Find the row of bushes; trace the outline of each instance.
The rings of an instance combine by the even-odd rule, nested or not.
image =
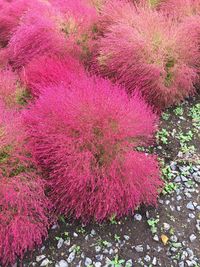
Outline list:
[[[198,0],[146,0],[142,1],[108,0],[0,0],[0,260],[4,266],[14,263],[18,257],[22,258],[25,252],[42,243],[43,238],[47,236],[49,227],[60,215],[81,220],[85,223],[94,220],[99,222],[112,216],[118,217],[132,213],[142,204],[155,205],[159,193],[162,187],[158,162],[156,156],[139,152],[137,147],[153,144],[160,110],[174,104],[195,93],[199,81],[200,39],[200,4]]]

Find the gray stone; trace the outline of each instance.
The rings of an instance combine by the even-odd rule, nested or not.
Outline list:
[[[153,240],[157,241],[158,243],[159,239],[158,235],[154,235]]]
[[[181,260],[184,260],[182,261],[186,260],[187,256],[188,258],[188,254],[187,251],[183,251],[182,255],[181,256]]]
[[[135,214],[134,217],[135,220],[140,221],[142,220],[142,216],[139,214]]]
[[[72,263],[75,258],[75,252],[74,251],[70,253],[67,259],[68,264],[69,263]]]
[[[39,262],[47,257],[44,255],[40,255],[36,257],[36,261]]]
[[[102,261],[103,260],[103,256],[104,255],[100,254],[95,256],[98,261]]]
[[[95,262],[94,265],[96,267],[101,267],[102,266],[101,262]]]
[[[174,179],[174,182],[178,183],[181,182],[181,178],[182,177],[178,176]]]
[[[146,262],[150,262],[151,261],[151,257],[148,255],[147,254],[144,258],[144,259]]]
[[[125,267],[132,267],[133,266],[133,262],[132,259],[130,259],[126,261]]]
[[[65,241],[61,238],[58,240],[57,247],[59,249],[63,246],[64,242]]]
[[[189,213],[188,217],[189,215],[189,218],[194,219],[195,217],[195,215],[193,213]]]
[[[170,237],[170,241],[175,242],[179,241],[178,240],[177,236],[175,235],[174,235]]]
[[[169,231],[171,227],[168,223],[163,223],[163,227],[165,231]]]
[[[64,241],[64,243],[66,246],[70,246],[71,242],[70,238],[68,238],[68,239]]]
[[[193,173],[193,179],[196,181],[194,182],[200,183],[200,172],[195,172],[197,173]]]
[[[187,209],[191,210],[195,210],[193,203],[191,201],[187,204],[186,208],[187,206]]]
[[[85,260],[85,266],[90,266],[92,264],[92,260],[91,259],[87,257]]]
[[[44,259],[40,265],[41,267],[46,266],[50,263],[49,259],[47,258],[45,259]]]
[[[189,238],[190,240],[190,242],[194,242],[195,241],[197,237],[193,234],[191,234]]]
[[[98,253],[101,251],[101,247],[99,246],[95,246],[95,250],[97,254]]]
[[[183,261],[179,262],[179,266],[178,264],[179,267],[184,267],[185,265]]]
[[[131,238],[127,235],[124,235],[124,239],[127,241]]]
[[[73,234],[74,237],[78,237],[78,235],[75,231]]]
[[[154,256],[152,263],[155,267],[157,263],[157,258],[155,257]]]
[[[94,236],[96,235],[96,232],[93,228],[91,231],[91,235]]]
[[[69,266],[67,262],[64,260],[60,260],[59,263],[59,267],[68,267]]]
[[[144,249],[142,245],[137,245],[135,248],[136,252],[140,253],[144,251]]]

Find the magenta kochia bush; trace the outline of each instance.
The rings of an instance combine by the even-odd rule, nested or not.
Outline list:
[[[49,208],[49,202],[44,193],[44,182],[40,179],[34,166],[34,162],[25,148],[24,140],[25,136],[19,115],[15,112],[7,111],[2,103],[0,105],[0,262],[5,266],[13,264],[18,257],[22,258],[26,251],[32,249],[37,245],[41,244],[43,237],[46,237],[49,224],[49,218],[47,213]]]
[[[16,29],[12,36],[8,45],[9,57],[10,62],[14,68],[20,68],[25,65],[31,60],[37,56],[48,54],[52,55],[56,54],[60,54],[64,53],[66,45],[64,35],[61,31],[59,27],[62,19],[57,12],[46,3],[43,4],[39,3],[34,7],[25,13],[26,14],[22,19],[19,25]]]
[[[163,16],[156,11],[146,8],[138,8],[136,12],[133,5],[131,14],[130,11],[127,18],[111,25],[108,32],[98,41],[99,47],[99,55],[98,60],[101,72],[116,80],[124,84],[128,92],[132,92],[134,88],[140,88],[143,95],[149,102],[160,108],[163,108],[179,102],[195,92],[194,83],[197,82],[197,71],[196,60],[199,56],[198,50],[198,46],[195,47],[196,40],[195,37],[188,38],[186,47],[193,48],[186,50],[183,49],[184,44],[181,39],[180,28],[169,19]],[[187,56],[189,53],[190,57]]]
[[[157,118],[139,96],[135,95],[130,99],[122,89],[117,86],[112,86],[110,82],[99,78],[82,77],[77,79],[67,88],[63,86],[48,88],[24,115],[30,140],[30,146],[38,162],[49,174],[49,184],[51,188],[50,196],[58,214],[71,215],[75,218],[80,218],[86,222],[92,219],[100,221],[114,214],[119,216],[133,212],[136,207],[142,203],[155,205],[159,188],[161,184],[157,162],[155,157],[134,151],[137,146],[150,144],[156,127]]]
[[[18,25],[20,21],[21,16],[22,16],[31,4],[32,0],[21,0],[7,1],[5,0],[1,3],[0,8],[0,46],[6,46],[14,30]]]
[[[84,73],[83,67],[79,61],[75,59],[68,55],[61,59],[57,57],[42,56],[33,60],[22,70],[21,75],[22,80],[33,96],[39,96],[42,91],[46,90],[47,87],[55,85],[64,84],[68,84],[75,79],[73,75],[80,76]]]

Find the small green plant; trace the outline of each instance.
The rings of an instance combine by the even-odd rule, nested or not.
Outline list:
[[[185,143],[192,141],[193,137],[193,133],[191,130],[186,133],[185,134],[181,131],[178,136],[178,138],[180,142],[180,143],[182,147]]]
[[[169,119],[170,115],[169,113],[163,112],[162,114],[162,118],[166,121]]]
[[[109,242],[100,238],[97,242],[97,244],[101,247],[107,247],[109,243]]]
[[[77,231],[77,232],[81,234],[83,234],[87,231],[82,227],[79,228],[75,230]]]
[[[117,243],[120,239],[120,236],[116,234],[115,234],[114,238]]]
[[[183,112],[183,108],[181,107],[177,107],[174,111],[175,115],[180,116],[182,116],[184,111]]]
[[[110,223],[113,224],[117,224],[116,217],[116,215],[114,213],[109,219]]]
[[[174,174],[173,174],[171,169],[169,165],[168,165],[163,168],[162,169],[163,179],[166,180],[171,180],[174,176]]]
[[[200,103],[197,104],[191,108],[189,112],[189,116],[193,117],[192,118],[193,123],[194,127],[198,128],[199,130],[200,126]]]
[[[169,194],[170,194],[176,190],[177,189],[177,185],[175,183],[171,182],[166,182],[162,192],[164,195]]]
[[[125,262],[125,260],[123,259],[119,259],[119,257],[117,254],[113,260],[110,260],[109,264],[108,262],[108,266],[115,267],[122,267]]]
[[[164,144],[168,144],[168,142],[169,132],[165,129],[164,128],[159,131],[158,131],[156,136],[158,143],[160,141]]]
[[[150,227],[150,229],[152,233],[153,234],[157,233],[157,226],[159,221],[159,217],[157,215],[157,218],[151,218],[147,220],[147,222]]]

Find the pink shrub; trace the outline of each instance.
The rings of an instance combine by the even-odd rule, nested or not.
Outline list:
[[[95,220],[100,221],[114,214],[118,216],[132,212],[140,203],[156,204],[157,191],[161,184],[157,162],[154,157],[132,151],[136,146],[146,145],[152,141],[157,119],[150,109],[139,96],[135,95],[130,99],[123,90],[116,86],[112,86],[108,81],[98,78],[81,77],[81,79],[77,78],[68,88],[64,86],[50,88],[24,113],[25,121],[30,139],[31,150],[39,163],[49,174],[48,182],[51,187],[51,197],[58,214],[71,215],[75,218],[80,218],[84,221]]]
[[[44,183],[40,179],[34,166],[35,165],[25,144],[25,133],[19,113],[12,111],[8,111],[2,103],[0,103],[0,208],[0,262],[5,266],[14,263],[17,257],[22,258],[24,254],[27,250],[32,249],[37,245],[41,244],[43,237],[47,236],[47,230],[49,225],[49,221],[47,212],[49,208],[49,203],[44,194]]]
[[[31,173],[27,175],[22,174],[18,176],[10,178],[5,178],[0,175],[0,251],[0,260],[4,266],[14,263],[17,257],[23,258],[25,252],[34,248],[36,244],[38,245],[42,243],[43,237],[47,236],[48,220],[47,214],[48,202],[44,194],[44,186],[42,182],[39,178],[35,177]]]
[[[183,51],[180,47],[186,45],[180,39],[180,29],[169,20],[157,12],[146,8],[139,8],[135,13],[135,7],[132,7],[131,15],[128,14],[126,19],[122,20],[118,23],[114,23],[110,27],[108,32],[98,41],[99,49],[99,53],[98,60],[100,69],[102,73],[124,84],[128,92],[132,92],[134,88],[140,88],[143,95],[149,102],[160,108],[164,108],[177,103],[195,92],[194,84],[197,80],[197,70],[196,65],[192,60],[198,57],[197,48],[192,43],[197,41],[193,38],[188,39],[187,44],[195,49],[188,51]]]
[[[66,33],[70,34],[71,33],[78,33],[80,34],[87,33],[88,30],[91,30],[97,19],[97,15],[96,10],[89,5],[86,0],[75,0],[77,1],[71,0],[50,0],[50,2],[60,10],[64,15],[66,22],[65,27]]]
[[[200,1],[198,0],[163,0],[159,6],[159,10],[163,12],[169,16],[179,20],[182,21],[185,17],[189,17],[195,15],[200,15]]]
[[[78,61],[68,55],[64,58],[60,59],[57,57],[42,56],[30,62],[22,71],[21,75],[24,82],[30,91],[33,96],[38,96],[46,87],[51,86],[62,84],[70,84],[74,79],[74,74],[81,76],[84,72],[83,67]]]
[[[1,3],[0,10],[0,46],[6,46],[14,30],[18,25],[21,17],[23,14],[31,4],[32,1],[30,0],[15,0],[10,2],[8,1],[4,1]]]
[[[46,4],[43,5],[39,5],[27,12],[19,26],[18,26],[9,43],[9,56],[10,62],[14,68],[19,68],[27,64],[30,60],[39,55],[49,54],[51,55],[64,53],[65,49],[65,39],[63,34],[60,30],[58,26],[61,20],[60,16],[56,13]]]

